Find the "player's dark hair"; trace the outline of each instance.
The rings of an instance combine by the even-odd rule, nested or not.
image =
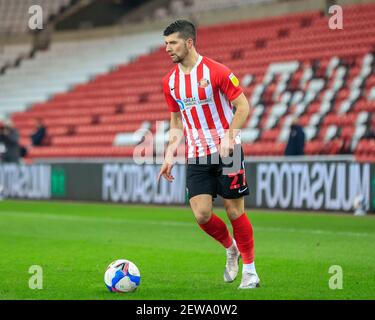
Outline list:
[[[182,37],[186,40],[189,38],[193,38],[194,47],[196,43],[196,30],[194,24],[189,21],[185,20],[178,20],[168,25],[170,26],[166,27],[163,33],[164,37],[174,33],[179,32]]]

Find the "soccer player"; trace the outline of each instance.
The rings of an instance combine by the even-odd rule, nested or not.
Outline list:
[[[245,173],[239,130],[245,124],[249,111],[249,105],[236,77],[227,67],[207,57],[201,56],[196,50],[196,28],[191,22],[184,20],[176,20],[163,31],[167,53],[176,65],[163,80],[163,88],[167,104],[171,113],[169,144],[167,148],[164,161],[159,173],[158,180],[161,176],[171,183],[174,178],[171,173],[175,161],[174,156],[179,142],[186,139],[187,152],[187,188],[190,205],[200,228],[223,245],[226,249],[226,264],[224,272],[224,282],[234,282],[238,273],[238,262],[240,255],[243,261],[242,278],[239,289],[249,289],[259,287],[260,281],[255,268],[254,255],[253,228],[244,210],[244,196],[249,194]],[[224,206],[233,228],[233,238],[229,232],[225,223],[213,211],[213,200],[218,194],[223,198]]]

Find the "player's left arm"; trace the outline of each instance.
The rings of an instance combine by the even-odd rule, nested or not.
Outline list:
[[[233,152],[235,143],[235,137],[239,134],[240,130],[245,124],[250,111],[249,103],[243,92],[238,79],[231,71],[230,69],[223,65],[219,65],[217,72],[216,82],[221,92],[223,92],[236,110],[228,129],[225,134],[221,143],[220,148],[220,154],[225,157],[229,155]]]
[[[238,97],[231,101],[232,105],[235,107],[236,111],[234,115],[231,123],[221,143],[220,148],[220,153],[222,157],[226,157],[231,155],[233,153],[235,144],[235,138],[239,133],[241,129],[245,124],[250,111],[250,107],[248,101],[242,92]]]
[[[233,142],[235,138],[239,131],[245,124],[250,111],[250,107],[247,99],[243,92],[237,98],[232,101],[231,100],[232,105],[236,108],[236,111],[234,115],[228,131],[227,134],[229,135],[229,139]]]

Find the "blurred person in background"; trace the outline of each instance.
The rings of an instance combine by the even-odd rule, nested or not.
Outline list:
[[[37,124],[35,132],[31,135],[32,145],[34,146],[38,146],[42,145],[47,132],[47,129],[40,118],[38,119],[37,120]]]
[[[292,123],[291,128],[290,134],[285,151],[285,155],[288,156],[304,155],[305,135],[302,126],[298,124],[298,119],[295,118]]]
[[[365,133],[363,137],[365,139],[375,139],[375,128],[373,128],[369,125],[366,129]]]
[[[0,123],[0,144],[3,145],[0,158],[1,158],[1,162],[8,163],[18,163],[20,158],[19,134],[17,129],[13,127],[11,120],[7,120],[3,123]]]

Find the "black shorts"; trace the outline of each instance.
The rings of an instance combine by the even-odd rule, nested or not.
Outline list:
[[[237,145],[232,156],[224,159],[221,158],[218,153],[213,154],[206,157],[201,157],[192,159],[188,159],[187,166],[186,185],[189,199],[197,195],[204,194],[208,194],[215,198],[219,195],[226,199],[237,199],[249,194],[249,189],[246,180],[243,151],[240,145]]]

